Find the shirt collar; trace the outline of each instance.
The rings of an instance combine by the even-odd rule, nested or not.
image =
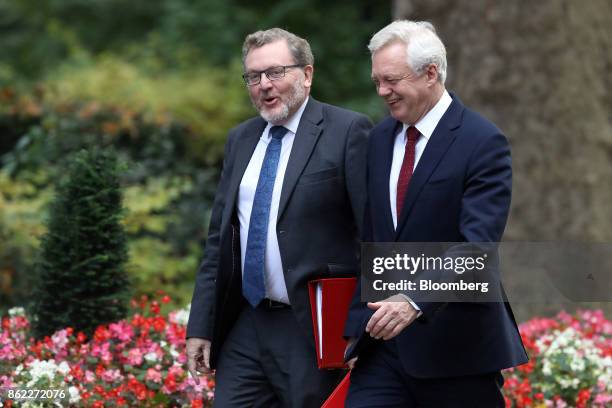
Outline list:
[[[420,134],[428,140],[431,136],[442,117],[452,102],[452,98],[446,90],[444,90],[443,94],[433,108],[414,125],[416,127]],[[403,123],[402,134],[405,135],[409,125]]]
[[[305,109],[309,99],[309,97],[307,97],[297,111],[290,117],[288,119],[286,123],[282,125],[284,127],[294,134],[296,134],[303,113]],[[270,128],[275,126],[269,122],[268,122],[266,127],[264,131],[265,139],[267,142],[271,137],[269,133]]]

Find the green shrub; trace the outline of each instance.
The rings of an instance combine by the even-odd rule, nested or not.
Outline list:
[[[127,238],[121,221],[122,213],[121,191],[119,183],[117,158],[114,154],[101,150],[81,151],[70,164],[66,180],[61,181],[51,206],[47,233],[42,237],[41,255],[37,265],[31,312],[34,318],[32,326],[37,337],[49,335],[61,328],[70,327],[91,334],[98,325],[115,321],[126,317],[129,288],[125,266],[127,259]]]

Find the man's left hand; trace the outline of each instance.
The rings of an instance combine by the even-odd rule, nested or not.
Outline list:
[[[410,304],[406,298],[400,295],[395,295],[379,302],[371,302],[367,303],[368,308],[376,311],[367,323],[366,330],[373,338],[378,339],[389,340],[395,337],[418,317],[418,311]]]

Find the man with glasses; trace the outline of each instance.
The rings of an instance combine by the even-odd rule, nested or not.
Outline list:
[[[374,128],[370,134],[368,153],[368,204],[363,228],[365,242],[500,242],[510,208],[512,171],[509,145],[503,134],[495,125],[462,104],[458,97],[445,89],[447,63],[445,47],[430,22],[396,21],[372,36],[369,46],[372,57],[372,78],[378,94],[389,108],[390,115]],[[527,358],[510,306],[502,295],[489,302],[431,302],[438,299],[416,291],[396,294],[381,302],[364,303],[357,289],[344,333],[352,339],[347,358],[359,356],[351,375],[351,384],[346,404],[349,408],[382,407],[489,408],[505,406],[502,392],[503,378],[499,370],[525,363]],[[461,278],[454,271],[441,272],[439,277],[445,281]]]
[[[244,80],[252,102],[260,115],[231,129],[226,145],[223,168],[212,211],[205,256],[197,274],[187,332],[188,367],[192,375],[216,368],[215,407],[319,407],[337,383],[339,372],[317,369],[307,283],[315,278],[354,275],[358,268],[359,244],[359,225],[364,211],[365,167],[367,137],[371,124],[363,115],[319,102],[310,96],[314,60],[309,44],[303,39],[281,29],[276,28],[247,35],[243,48]]]

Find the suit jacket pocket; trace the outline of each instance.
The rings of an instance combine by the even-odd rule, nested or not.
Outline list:
[[[323,181],[337,177],[338,173],[337,167],[330,168],[310,173],[302,174],[299,179],[298,184],[306,184],[315,183]]]

